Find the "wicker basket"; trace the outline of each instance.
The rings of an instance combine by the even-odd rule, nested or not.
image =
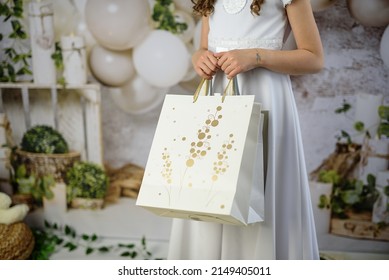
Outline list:
[[[64,154],[51,154],[33,153],[27,152],[20,150],[15,151],[16,156],[16,160],[18,164],[24,164],[26,167],[28,173],[32,173],[38,176],[49,175],[53,175],[55,181],[60,182],[64,182],[67,170],[76,162],[80,160],[81,157],[79,152],[71,152]]]
[[[34,236],[31,230],[26,223],[22,222],[18,222],[10,225],[0,224],[0,260],[23,260],[29,258],[34,248],[35,240]]]

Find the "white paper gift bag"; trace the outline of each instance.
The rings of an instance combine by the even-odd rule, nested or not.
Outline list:
[[[136,204],[149,210],[160,216],[180,218],[236,225],[244,225],[263,221],[264,215],[264,172],[262,130],[264,116],[261,112],[261,105],[254,102],[254,95],[232,96],[195,96],[195,103],[192,96],[167,94],[165,98],[149,155],[141,187]]]

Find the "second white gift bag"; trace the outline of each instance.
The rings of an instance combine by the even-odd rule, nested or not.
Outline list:
[[[235,225],[244,225],[264,221],[264,149],[263,140],[264,115],[261,111],[261,105],[254,102],[254,95],[232,96],[195,96],[195,102],[192,96],[167,94],[160,115],[146,166],[143,180],[136,204],[147,209],[160,216],[189,219]]]

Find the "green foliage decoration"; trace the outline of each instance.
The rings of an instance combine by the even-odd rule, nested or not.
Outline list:
[[[64,66],[63,62],[62,49],[60,43],[61,42],[56,42],[55,45],[55,50],[51,57],[53,59],[56,69],[58,73],[57,81],[59,85],[61,85],[64,89],[66,86],[66,80],[64,76],[63,77]]]
[[[318,181],[324,183],[329,183],[333,185],[339,183],[341,179],[341,178],[337,173],[335,170],[330,170],[326,171],[321,171],[319,174]],[[330,209],[331,207],[331,198],[323,194],[319,196],[319,203],[317,206],[321,209],[325,209],[323,208]]]
[[[152,19],[156,24],[156,29],[169,31],[174,34],[180,34],[184,32],[188,27],[186,23],[177,22],[173,12],[175,8],[173,0],[156,0],[153,9],[152,15]]]
[[[367,182],[365,185],[362,180],[341,178],[335,171],[329,170],[331,171],[323,171],[319,177],[319,181],[333,184],[333,190],[330,199],[327,198],[323,195],[319,197],[319,208],[331,208],[332,214],[337,217],[343,219],[348,218],[347,212],[352,211],[358,213],[366,211],[371,212],[373,208],[373,206],[379,195],[378,191],[376,189],[376,179],[374,175],[370,174],[367,177]]]
[[[147,260],[153,258],[153,254],[148,250],[147,245],[146,238],[143,236],[140,244],[130,243],[120,243],[108,246],[104,245],[101,245],[101,237],[99,237],[95,234],[78,234],[75,229],[68,225],[59,226],[55,223],[51,223],[45,220],[43,229],[32,228],[35,240],[35,246],[29,259],[36,260],[48,260],[52,255],[60,250],[67,250],[68,252],[72,252],[76,250],[84,250],[85,255],[98,254],[115,253],[122,259],[143,259]]]
[[[52,187],[56,184],[54,179],[53,175],[37,176],[34,174],[27,174],[26,166],[22,164],[17,167],[13,178],[12,179],[13,183],[16,187],[18,193],[23,194],[31,194],[34,199],[38,204],[42,204],[42,198],[46,198],[46,199],[50,200],[54,198],[54,193],[53,195]]]
[[[378,109],[378,113],[381,120],[381,121],[378,127],[378,135],[380,138],[384,136],[387,138],[389,138],[389,106],[380,106]]]
[[[377,134],[379,139],[385,138],[389,138],[389,106],[382,105],[377,108],[377,113],[381,121],[376,125],[378,125]],[[360,121],[356,121],[354,124],[355,131],[359,134],[365,134],[366,138],[371,138],[369,131],[369,127],[366,127],[364,123]],[[341,129],[341,134],[336,137],[339,142],[344,141],[349,144],[353,142],[352,139],[354,137],[347,132]],[[349,103],[344,100],[342,105],[334,111],[337,114],[345,114],[350,111],[352,107]]]
[[[68,145],[62,134],[53,128],[47,125],[36,125],[25,132],[22,139],[21,144],[21,149],[24,151],[33,153],[56,154],[61,154],[69,152]]]
[[[25,75],[31,75],[32,73],[29,66],[29,60],[31,57],[31,49],[26,50],[20,43],[27,39],[28,36],[21,23],[21,19],[23,18],[23,0],[8,0],[4,1],[0,1],[0,16],[4,17],[2,25],[6,22],[11,22],[12,31],[8,34],[4,34],[0,33],[0,42],[4,42],[4,38],[12,39],[12,45],[3,46],[4,57],[1,58],[0,65],[0,82],[16,82],[19,77]]]
[[[336,136],[338,142],[346,142],[347,144],[351,144],[352,142],[352,137],[347,131],[343,130],[341,130],[339,135]],[[337,114],[345,114],[345,115],[349,112],[352,107],[350,103],[349,103],[345,100],[343,100],[341,107],[337,108],[336,108],[334,112]]]
[[[327,171],[321,171],[318,178],[319,182],[327,183],[338,184],[341,180],[341,176],[334,170],[329,170]]]
[[[352,106],[345,100],[343,100],[342,106],[336,109],[335,108],[335,113],[337,114],[346,113],[350,110]]]
[[[91,162],[86,162],[82,161],[80,162],[76,162],[68,171],[66,175],[67,191],[67,200],[70,202],[73,198],[77,197],[86,198],[95,198],[99,199],[104,198],[107,190],[108,186],[109,179],[104,170],[101,166]]]
[[[354,129],[359,132],[363,132],[365,128],[364,123],[360,121],[358,121],[354,123]]]

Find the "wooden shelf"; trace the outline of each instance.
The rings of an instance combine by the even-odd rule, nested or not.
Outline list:
[[[101,88],[99,84],[88,84],[80,86],[67,85],[69,86],[28,83],[0,83],[0,111],[5,113],[11,124],[15,143],[20,143],[22,136],[26,130],[34,125],[41,124],[49,125],[60,131],[68,142],[71,150],[80,151],[83,160],[94,162],[103,165],[103,151],[101,109]]]
[[[61,85],[57,84],[40,84],[25,82],[21,82],[19,83],[0,83],[0,88],[21,88],[25,87],[33,89],[50,89],[54,87],[58,89],[86,89],[100,90],[100,85],[95,83],[91,83],[79,86],[71,85],[66,85],[66,87],[65,88]]]

